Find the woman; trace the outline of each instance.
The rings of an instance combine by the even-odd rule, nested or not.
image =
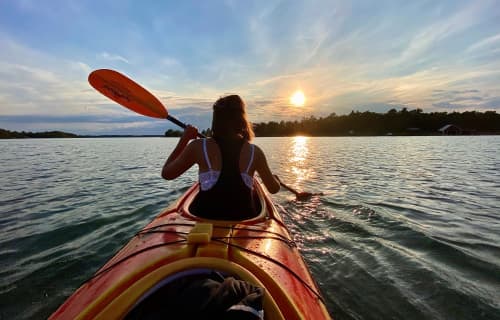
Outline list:
[[[212,138],[200,139],[189,142],[197,137],[197,129],[191,126],[187,127],[177,145],[163,166],[162,177],[168,180],[175,179],[196,163],[199,168],[199,174],[200,190],[189,210],[199,216],[212,219],[239,220],[249,218],[258,214],[253,191],[254,186],[253,177],[256,171],[269,192],[274,193],[278,192],[280,188],[279,180],[271,173],[265,156],[260,148],[250,143],[254,135],[251,124],[247,119],[244,101],[237,95],[231,95],[218,99],[213,106],[212,133]]]

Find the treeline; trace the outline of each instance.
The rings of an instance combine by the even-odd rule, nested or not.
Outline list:
[[[164,134],[165,137],[181,137],[183,133],[183,131],[179,130],[168,129]],[[210,129],[204,129],[206,130],[202,130],[201,133],[202,134],[206,136],[210,136],[211,134]]]
[[[424,113],[421,109],[409,110],[404,108],[400,110],[392,109],[386,113],[362,112],[354,111],[347,115],[337,115],[333,113],[326,117],[317,118],[313,116],[299,121],[289,121],[258,123],[254,125],[256,136],[285,136],[298,135],[323,136],[364,135],[428,135],[439,134],[438,130],[448,124],[452,124],[461,128],[464,134],[500,134],[500,115],[493,111],[480,112],[476,111],[456,112],[449,113],[445,112],[438,112]]]
[[[0,129],[0,139],[4,139],[25,138],[74,138],[79,136],[74,134],[58,131],[36,132],[35,133],[31,132],[27,132],[23,131],[21,132],[5,130],[6,129]]]

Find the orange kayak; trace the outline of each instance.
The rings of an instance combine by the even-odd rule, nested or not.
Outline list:
[[[138,308],[146,309],[149,305],[148,299],[162,294],[170,284],[187,275],[198,275],[215,271],[241,280],[263,289],[262,307],[264,319],[330,319],[319,289],[268,194],[259,183],[255,183],[261,209],[258,217],[242,221],[225,221],[202,219],[189,213],[189,206],[198,192],[198,186],[194,185],[173,205],[162,212],[141,231],[137,234],[89,280],[78,289],[53,313],[49,319],[131,319],[131,314],[137,313]],[[168,305],[170,298],[166,295],[163,299],[166,308],[176,308]],[[197,304],[195,300],[187,302]]]

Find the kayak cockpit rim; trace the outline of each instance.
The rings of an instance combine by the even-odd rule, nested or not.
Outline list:
[[[164,265],[145,275],[128,287],[117,296],[112,297],[115,290],[108,290],[87,307],[78,315],[77,319],[94,319],[98,320],[111,319],[122,319],[142,300],[143,295],[150,295],[159,288],[157,285],[167,278],[181,272],[185,272],[190,269],[210,269],[223,272],[254,284],[265,289],[266,287],[261,281],[246,269],[232,262],[223,259],[207,257],[195,257],[181,260]],[[266,319],[285,319],[277,303],[271,295],[265,290],[263,305]]]
[[[178,289],[184,285],[189,285],[190,281],[195,281],[201,279],[210,279],[219,278],[218,281],[231,277],[240,280],[242,280],[238,274],[234,274],[234,270],[231,270],[231,273],[224,272],[220,270],[212,268],[189,268],[176,273],[172,274],[162,280],[145,292],[143,294],[130,309],[125,318],[126,320],[141,319],[134,315],[134,314],[138,308],[137,313],[142,316],[142,304],[150,305],[148,299],[152,298],[156,295],[163,294],[161,308],[165,308],[168,304],[170,298],[175,298],[175,296],[179,294]],[[274,301],[271,300],[266,302],[267,312],[277,312],[274,308],[278,308]],[[169,298],[164,296],[165,290],[176,290],[171,292],[172,296]],[[263,303],[267,293],[263,287],[264,292]],[[176,285],[176,282],[181,282],[181,285]],[[172,289],[168,287],[172,285]],[[177,319],[181,315],[177,315]],[[262,306],[264,309],[264,302]]]
[[[253,184],[255,189],[254,191],[260,206],[260,211],[258,215],[249,219],[243,220],[227,220],[209,219],[192,214],[189,208],[199,191],[199,184],[195,183],[188,191],[186,197],[179,203],[177,208],[181,215],[195,221],[201,221],[221,225],[250,224],[252,224],[274,218],[278,216],[274,211],[275,209],[267,193],[261,184],[257,182]]]

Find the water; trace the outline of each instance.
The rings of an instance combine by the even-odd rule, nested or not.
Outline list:
[[[306,201],[296,201],[290,193],[283,191],[272,197],[284,212],[284,216],[325,297],[331,315],[336,319],[500,319],[500,136],[470,137],[265,138],[257,138],[256,142],[266,153],[271,167],[284,181],[300,190],[325,193]],[[90,139],[4,140],[0,144],[0,319],[42,319],[48,316],[84,281],[161,210],[180,196],[191,185],[197,174],[193,169],[177,180],[168,182],[160,178],[161,167],[177,139],[157,138]]]

